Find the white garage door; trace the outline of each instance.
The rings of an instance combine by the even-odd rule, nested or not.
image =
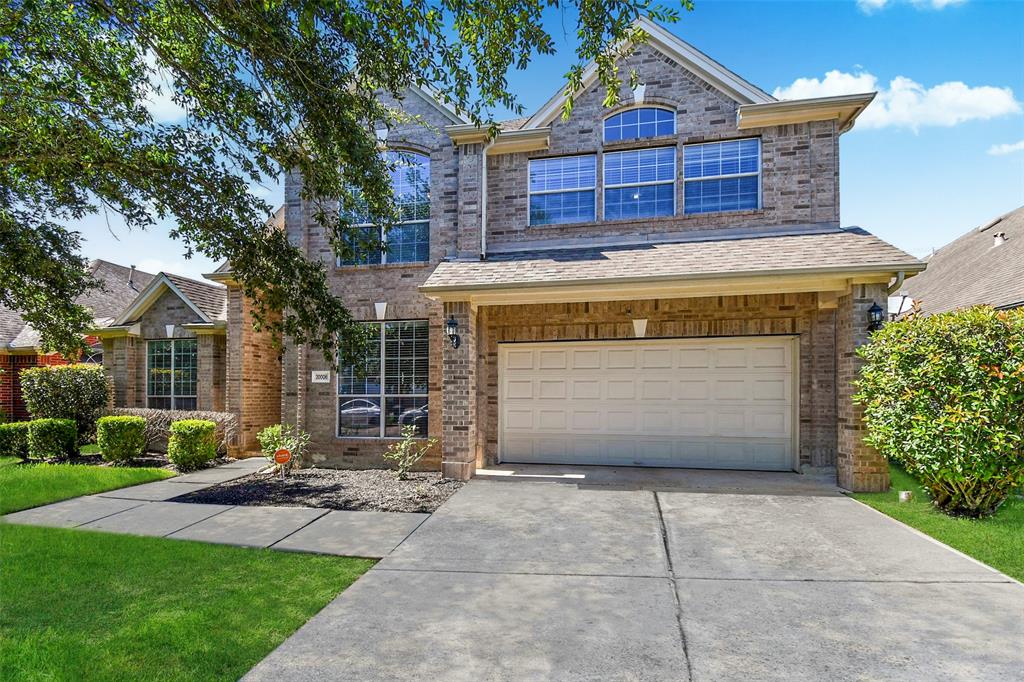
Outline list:
[[[499,459],[509,462],[780,470],[794,469],[796,436],[794,419],[795,337],[733,337],[729,338],[502,344],[499,349]]]

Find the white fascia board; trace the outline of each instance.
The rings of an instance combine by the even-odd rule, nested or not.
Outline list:
[[[151,282],[136,298],[132,304],[116,318],[112,326],[121,326],[143,314],[158,300],[163,291],[163,287],[169,289],[196,313],[202,321],[207,323],[211,322],[210,318],[197,307],[162,271]]]

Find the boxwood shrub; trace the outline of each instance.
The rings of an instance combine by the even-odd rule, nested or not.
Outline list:
[[[73,457],[78,453],[77,427],[75,421],[70,419],[43,418],[29,421],[28,438],[29,456],[35,459],[65,459]]]
[[[104,416],[97,421],[97,443],[104,459],[111,462],[120,463],[128,463],[134,458],[142,455],[146,446],[146,421],[143,417],[129,416]]]
[[[898,462],[921,481],[936,505],[950,514],[977,517],[993,514],[1012,492],[1024,484],[1024,309],[1001,311],[982,306],[926,317],[915,315],[906,320],[888,324],[857,352],[866,360],[856,397],[865,407],[866,441],[888,458]]]
[[[28,436],[29,422],[13,422],[0,424],[0,457],[17,457],[23,460],[29,459]]]
[[[199,468],[217,456],[216,432],[216,423],[207,420],[187,419],[173,422],[170,428],[170,437],[168,443],[168,458],[182,471],[189,471]]]

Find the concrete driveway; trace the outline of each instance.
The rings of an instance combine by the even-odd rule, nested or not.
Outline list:
[[[475,479],[418,528],[406,541],[251,671],[246,680],[286,680],[1018,680],[1024,678],[1024,586],[824,487],[791,474],[690,474],[642,482],[588,476],[569,485],[538,478],[508,482]]]

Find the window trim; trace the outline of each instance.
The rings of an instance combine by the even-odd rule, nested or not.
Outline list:
[[[678,169],[678,160],[679,150],[677,145],[667,145],[639,148],[624,149],[602,152],[602,221],[640,220],[676,217],[678,205],[676,182],[679,176]],[[634,183],[625,183],[609,184],[606,178],[608,165],[604,157],[635,152],[641,153],[654,150],[668,149],[672,150],[672,177],[668,180],[649,181]],[[641,218],[625,218],[621,217],[609,219],[607,213],[608,190],[633,187],[656,186],[659,185],[672,185],[672,212],[667,215],[658,215]]]
[[[527,227],[536,226],[540,227],[585,224],[591,222],[598,222],[598,209],[597,192],[600,175],[599,170],[598,152],[590,152],[581,154],[567,154],[529,158],[527,168],[526,178],[527,190]],[[582,158],[585,157],[594,157],[594,185],[587,187],[581,187],[570,189],[541,190],[533,191],[530,186],[531,165],[535,162],[569,158]],[[594,192],[594,211],[593,218],[589,220],[555,223],[534,223],[532,217],[532,196],[539,195],[579,193]]]
[[[430,394],[429,383],[430,324],[428,319],[420,318],[411,319],[379,320],[359,320],[360,324],[376,326],[379,330],[379,374],[380,392],[376,394],[340,394],[340,387],[342,372],[341,366],[335,373],[335,424],[334,439],[339,440],[354,439],[368,441],[391,440],[401,440],[402,436],[386,436],[385,402],[386,398],[421,398],[426,400],[429,407]],[[386,324],[402,323],[403,322],[421,322],[427,324],[427,339],[428,381],[427,392],[414,394],[404,393],[389,394],[385,392],[385,364],[386,358],[384,329]],[[380,404],[379,434],[375,436],[361,435],[340,435],[340,402],[342,398],[357,399],[377,399]],[[428,434],[415,436],[416,441],[429,439],[430,424],[428,411]]]
[[[702,142],[683,145],[682,190],[683,216],[697,216],[711,214],[731,213],[762,210],[763,206],[762,186],[763,178],[763,139],[757,135],[749,137],[733,138],[715,140],[709,140]],[[732,142],[742,142],[746,140],[755,140],[758,146],[757,161],[757,168],[756,172],[750,172],[710,176],[686,177],[686,148]],[[757,205],[752,208],[742,208],[690,213],[686,213],[686,183],[691,182],[696,182],[748,177],[757,176]]]
[[[428,217],[394,222],[393,227],[421,223],[427,223],[427,258],[424,260],[388,262],[388,251],[382,247],[379,252],[380,262],[358,263],[343,263],[341,256],[336,256],[335,267],[339,268],[362,267],[380,265],[418,265],[430,263],[430,229],[432,221],[432,200],[430,196],[430,186],[432,182],[433,164],[430,154],[421,150],[396,148],[386,150],[397,154],[426,159],[429,165],[429,173],[427,181],[428,189]],[[387,243],[383,225],[378,225],[374,223],[364,222],[351,224],[350,228],[360,230],[376,226],[378,238],[382,245]]]
[[[610,113],[603,117],[601,125],[602,131],[602,144],[617,144],[637,142],[645,140],[655,140],[659,138],[665,138],[678,135],[678,110],[665,105],[650,103],[642,103],[626,106],[618,109]],[[630,138],[621,138],[617,140],[608,141],[606,127],[607,121],[613,117],[623,114],[631,110],[639,110],[641,109],[650,109],[664,111],[671,114],[672,132],[667,134]]]
[[[146,409],[165,409],[187,411],[198,411],[198,395],[199,355],[198,338],[169,338],[167,339],[146,339]],[[181,342],[191,342],[195,344],[196,362],[196,392],[192,395],[176,395],[174,385],[174,376],[176,359],[175,345]],[[170,395],[150,395],[150,381],[151,363],[150,347],[153,342],[160,343],[170,342],[171,346],[171,370]],[[162,399],[169,398],[171,408],[150,408],[150,402],[152,398]],[[176,406],[177,399],[194,399],[196,403],[196,408],[180,408]]]

